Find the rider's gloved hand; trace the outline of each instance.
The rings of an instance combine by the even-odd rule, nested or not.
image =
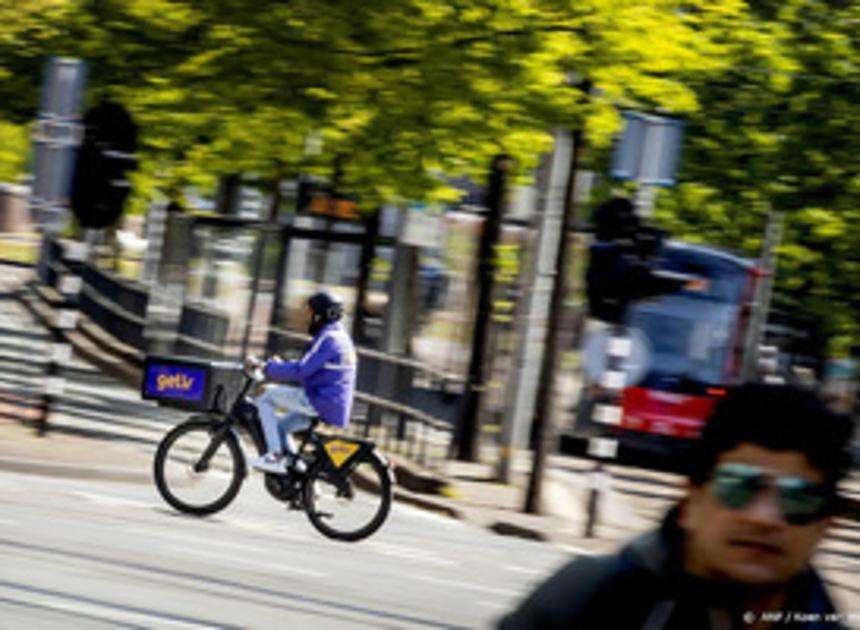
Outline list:
[[[244,366],[247,371],[253,371],[259,369],[264,369],[266,362],[252,355],[248,355],[244,360]]]

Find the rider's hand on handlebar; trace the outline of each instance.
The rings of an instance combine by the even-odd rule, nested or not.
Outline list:
[[[252,355],[247,355],[244,360],[244,368],[249,372],[253,372],[253,371],[262,367],[266,364],[264,361]]]

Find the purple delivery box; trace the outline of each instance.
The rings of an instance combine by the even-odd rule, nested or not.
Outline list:
[[[235,390],[237,370],[226,370],[222,367],[217,367],[208,361],[175,357],[151,356],[146,358],[142,386],[142,398],[156,401],[161,405],[200,411],[216,410],[224,410],[231,400],[226,400]]]

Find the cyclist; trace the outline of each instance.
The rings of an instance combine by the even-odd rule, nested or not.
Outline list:
[[[268,450],[263,456],[249,460],[251,467],[266,472],[282,473],[290,469],[301,469],[302,463],[296,459],[297,449],[291,434],[309,428],[312,417],[318,415],[323,422],[338,427],[346,427],[349,421],[353,399],[356,376],[357,361],[353,341],[342,324],[343,304],[339,297],[329,292],[318,292],[310,297],[305,308],[309,321],[308,330],[313,339],[301,358],[295,361],[284,361],[274,357],[263,365],[264,376],[274,381],[297,381],[303,384],[301,388],[291,385],[268,385],[256,400]],[[248,358],[249,367],[260,367],[258,359]],[[287,409],[287,414],[279,418],[277,409]]]

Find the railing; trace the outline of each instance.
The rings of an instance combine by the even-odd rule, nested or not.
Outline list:
[[[146,351],[144,332],[146,324],[146,312],[149,296],[147,288],[135,282],[122,279],[113,276],[89,264],[84,267],[83,276],[83,284],[80,300],[81,311],[94,322],[119,340],[142,352]]]
[[[208,358],[224,358],[225,342],[229,325],[229,317],[220,311],[201,304],[185,303],[182,308],[178,328],[178,334],[174,347],[175,354]]]

